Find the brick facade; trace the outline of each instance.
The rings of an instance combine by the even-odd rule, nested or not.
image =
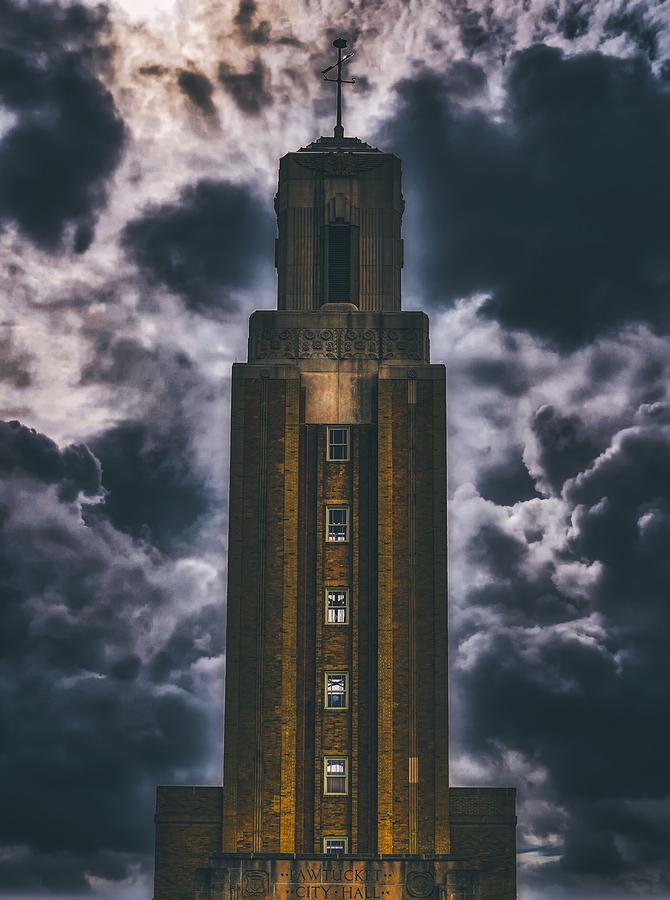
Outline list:
[[[276,205],[279,227],[279,309],[251,315],[248,363],[233,366],[232,393],[226,701],[223,788],[158,788],[155,900],[222,900],[272,896],[280,900],[422,900],[513,900],[516,896],[514,791],[449,787],[448,740],[446,465],[446,383],[444,366],[430,363],[427,316],[400,310],[401,219],[400,164],[395,157],[347,140],[334,151],[320,144],[282,159]],[[327,303],[330,228],[347,228],[348,251],[337,259],[338,285],[350,284],[354,302]],[[327,622],[324,597],[329,588],[348,591],[348,620],[344,625]],[[326,673],[347,674],[347,708],[325,707]],[[324,762],[330,757],[346,761],[346,790],[332,795],[325,791]],[[328,541],[328,505],[347,510],[348,540]],[[346,460],[328,459],[328,427],[345,427],[349,449]],[[324,855],[325,837],[347,840],[338,879],[329,871],[334,857]],[[341,266],[354,266],[342,282]]]

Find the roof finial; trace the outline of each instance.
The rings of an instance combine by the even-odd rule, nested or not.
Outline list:
[[[355,84],[355,79],[348,81],[342,79],[342,65],[353,56],[355,51],[350,52],[344,56],[342,54],[343,49],[347,47],[347,41],[341,37],[333,41],[333,46],[337,48],[338,54],[337,62],[323,70],[322,73],[324,80],[333,82],[337,84],[337,121],[334,130],[334,135],[335,139],[342,139],[344,136],[344,130],[342,124],[342,83]],[[326,78],[327,73],[337,67],[337,78]]]

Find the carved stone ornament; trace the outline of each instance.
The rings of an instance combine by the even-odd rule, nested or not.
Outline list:
[[[248,897],[260,897],[265,896],[268,892],[268,873],[263,871],[250,870],[243,872],[243,894]]]
[[[271,359],[275,358],[286,359],[296,359],[296,347],[297,331],[293,329],[284,329],[278,330],[264,329],[254,334],[254,358],[259,359]]]
[[[421,337],[421,333],[416,329],[390,329],[383,332],[383,359],[408,359],[423,360],[423,351]]]
[[[321,172],[326,175],[333,176],[349,176],[359,174],[378,167],[385,163],[385,157],[372,154],[356,154],[348,152],[329,152],[327,153],[306,153],[302,156],[296,156],[296,160],[302,167]]]
[[[300,329],[299,335],[299,345],[298,354],[300,358],[320,358],[339,359],[339,329]]]
[[[375,329],[346,329],[341,331],[340,348],[340,359],[379,359],[379,331]]]
[[[388,330],[370,329],[284,329],[276,330],[264,328],[252,333],[252,352],[251,361],[276,360],[294,361],[300,359],[322,358],[336,360],[424,360],[423,332],[418,329],[392,329]]]
[[[415,898],[425,898],[429,896],[433,893],[435,885],[433,876],[430,872],[422,871],[412,871],[407,874],[406,879],[406,889],[408,894]]]

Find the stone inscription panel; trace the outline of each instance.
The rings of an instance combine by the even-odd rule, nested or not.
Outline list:
[[[323,862],[316,861],[312,863],[306,862],[296,862],[277,865],[273,894],[277,900],[400,900],[404,895],[404,879],[401,871],[394,866],[357,862]]]

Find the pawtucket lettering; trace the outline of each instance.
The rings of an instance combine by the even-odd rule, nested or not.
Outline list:
[[[345,867],[333,865],[310,865],[290,870],[290,881],[296,885],[295,896],[308,900],[372,900],[381,896],[378,885],[380,874],[379,870],[367,866],[357,867]]]

